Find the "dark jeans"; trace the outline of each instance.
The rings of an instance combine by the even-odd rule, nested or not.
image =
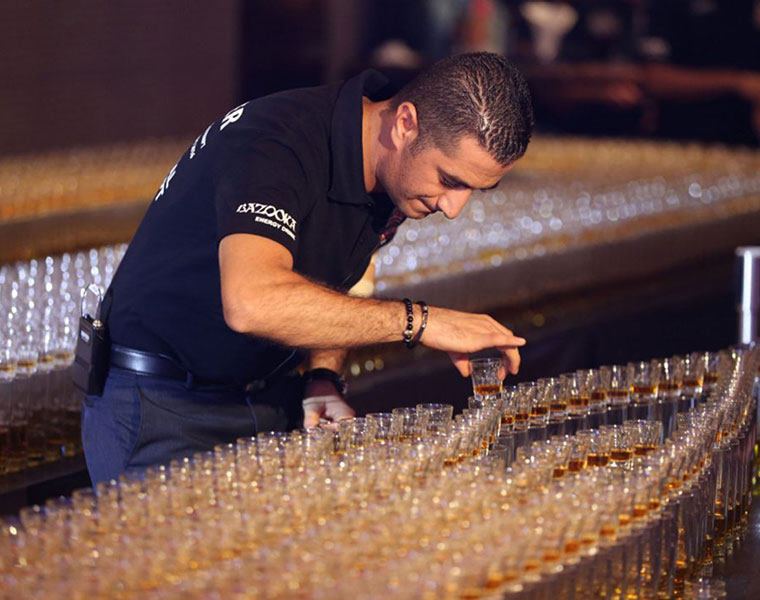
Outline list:
[[[205,386],[188,388],[184,382],[143,375],[111,367],[102,396],[85,396],[83,410],[83,443],[87,465],[93,484],[118,478],[119,474],[169,462],[198,452],[212,450],[216,444],[235,442],[238,438],[255,435],[259,431],[286,431],[300,426],[303,418],[301,403],[303,389],[300,378],[286,375],[262,391],[247,394],[239,389]]]

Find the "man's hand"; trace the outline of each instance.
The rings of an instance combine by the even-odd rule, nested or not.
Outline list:
[[[426,346],[448,352],[453,363],[463,376],[470,376],[469,354],[488,348],[495,348],[501,353],[503,365],[498,375],[503,379],[509,373],[516,374],[519,368],[520,356],[517,348],[526,344],[526,339],[515,336],[513,332],[485,314],[473,314],[430,306],[429,321],[421,341]]]
[[[330,381],[311,381],[305,388],[303,404],[304,416],[304,428],[315,428],[323,418],[332,422],[350,418],[354,416],[355,412],[343,399]]]

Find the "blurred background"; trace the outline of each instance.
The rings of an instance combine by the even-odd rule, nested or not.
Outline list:
[[[760,129],[760,41],[760,9],[756,0],[576,0],[572,2],[524,2],[509,0],[228,0],[200,2],[132,0],[103,3],[81,0],[62,3],[1,1],[5,32],[0,40],[0,68],[5,84],[0,95],[0,151],[2,155],[166,136],[190,136],[238,102],[281,89],[338,80],[368,65],[384,69],[399,84],[428,62],[454,52],[488,50],[503,53],[525,69],[535,96],[539,131],[584,134],[640,136],[712,141],[757,146]]]
[[[377,261],[378,296],[423,298],[433,304],[490,312],[528,338],[518,382],[576,369],[727,346],[737,340],[735,247],[760,244],[760,0],[579,0],[564,2],[497,0],[164,0],[33,2],[0,1],[3,27],[0,39],[0,339],[6,363],[27,356],[24,377],[46,377],[52,363],[59,372],[68,368],[78,316],[79,288],[93,281],[105,287],[155,191],[188,144],[211,122],[242,101],[283,89],[334,82],[372,66],[388,76],[387,96],[432,61],[452,53],[485,50],[502,53],[517,64],[529,81],[535,104],[537,133],[525,157],[494,192],[474,194],[465,212],[453,223],[437,217],[405,225]],[[455,373],[445,356],[418,348],[412,353],[395,345],[354,351],[348,366],[358,412],[416,403],[422,396],[459,403],[467,397],[469,383]],[[0,497],[34,501],[34,481],[44,481],[50,494],[50,472],[0,487]],[[78,400],[64,389],[66,378],[57,377],[40,404],[78,411]],[[0,439],[5,421],[34,422],[21,406],[0,415]],[[0,380],[0,407],[20,397]],[[83,476],[81,457],[61,472]],[[43,364],[54,338],[58,357]],[[75,439],[61,456],[78,453]]]

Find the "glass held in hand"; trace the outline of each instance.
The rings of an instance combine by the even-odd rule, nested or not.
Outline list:
[[[499,370],[502,365],[501,359],[497,358],[477,358],[470,360],[471,375],[474,395],[478,398],[495,397],[501,394],[502,388],[502,381],[499,377]]]

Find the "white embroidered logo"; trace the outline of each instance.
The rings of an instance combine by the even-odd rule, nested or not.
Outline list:
[[[245,203],[239,205],[236,211],[238,213],[247,213],[256,215],[255,221],[266,224],[280,230],[293,239],[295,239],[296,220],[287,212],[272,205],[257,203]],[[279,222],[271,220],[274,219]]]
[[[171,181],[174,177],[176,175],[177,169],[179,163],[176,163],[171,169],[169,173],[162,183],[155,197],[154,198],[154,202],[158,200],[166,191],[169,187]]]
[[[240,119],[243,114],[245,107],[248,103],[248,101],[228,112],[222,120],[220,127],[220,131],[232,123],[233,123]]]

